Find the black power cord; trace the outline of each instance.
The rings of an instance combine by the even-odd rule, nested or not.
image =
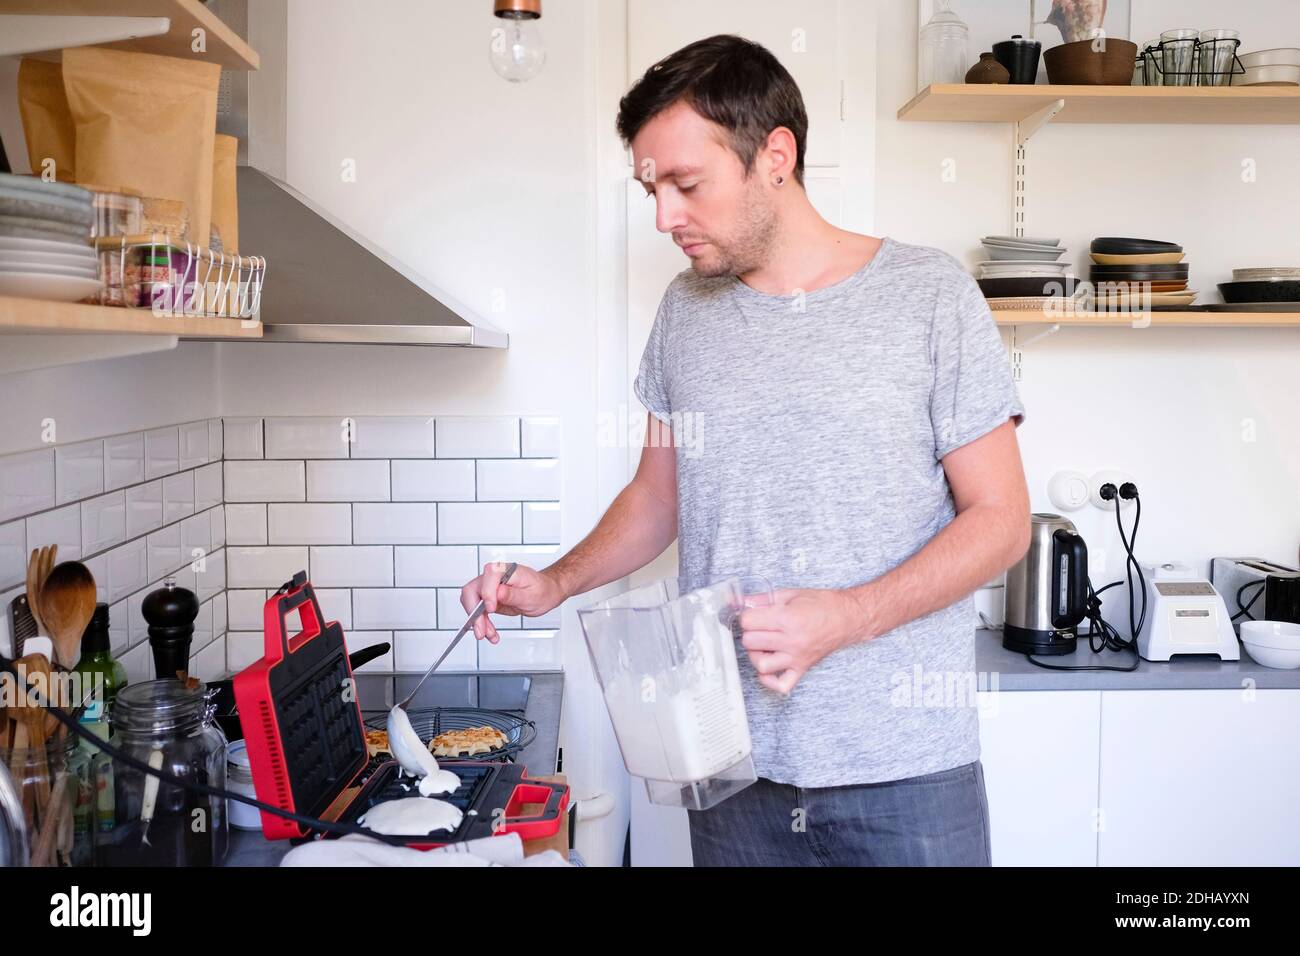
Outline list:
[[[1099,496],[1108,501],[1118,498],[1136,501],[1135,517],[1131,534],[1125,531],[1120,514],[1120,501],[1115,502],[1116,523],[1126,552],[1125,571],[1127,577],[1094,590],[1091,581],[1087,582],[1087,598],[1085,616],[1089,623],[1089,631],[1078,636],[1087,638],[1090,650],[1095,654],[1105,651],[1133,653],[1134,660],[1128,666],[1096,665],[1068,665],[1052,664],[1036,659],[1031,652],[1025,655],[1029,662],[1045,669],[1064,671],[1105,671],[1128,672],[1135,670],[1141,659],[1137,639],[1145,622],[1147,610],[1147,599],[1144,575],[1134,553],[1141,511],[1140,497],[1136,485],[1128,481],[1118,488],[1108,482],[1101,487]],[[1128,586],[1130,637],[1126,639],[1104,619],[1099,594],[1126,581]],[[1142,593],[1141,613],[1135,617],[1136,608],[1133,581],[1134,570]]]
[[[80,721],[61,708],[51,705],[40,696],[32,683],[26,682],[16,669],[14,661],[0,656],[0,672],[11,674],[16,682],[25,684],[28,697],[39,707],[43,707],[72,733],[125,766],[154,777],[173,786],[209,797],[220,797],[251,806],[276,816],[296,822],[309,829],[341,835],[352,834],[363,835],[394,846],[407,846],[409,838],[381,834],[359,825],[324,820],[307,815],[299,814],[236,792],[183,779],[132,757],[117,747],[107,743],[90,731],[81,726]]]

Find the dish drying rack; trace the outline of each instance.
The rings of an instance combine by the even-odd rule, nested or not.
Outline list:
[[[426,747],[434,737],[446,732],[487,725],[503,733],[508,739],[503,746],[485,753],[440,757],[435,759],[450,761],[512,762],[536,737],[535,722],[506,711],[475,708],[451,707],[433,707],[421,709],[412,708],[408,713],[412,727]],[[367,729],[385,730],[387,725],[387,712],[368,718],[365,722]]]
[[[119,235],[100,237],[94,240],[97,255],[118,252],[112,274],[123,301],[115,304],[131,308],[147,308],[159,315],[189,315],[251,320],[258,318],[267,265],[266,257],[231,254],[177,239],[166,233],[154,233],[146,235]],[[145,249],[151,259],[166,255],[169,259],[173,251],[184,250],[184,266],[178,270],[179,282],[148,282],[151,288],[147,303],[134,303],[126,293],[127,283],[128,252]],[[178,308],[174,300],[177,288],[182,299]],[[105,270],[101,259],[101,279],[105,278]]]

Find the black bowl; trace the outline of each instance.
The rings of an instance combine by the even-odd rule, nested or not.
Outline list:
[[[1226,303],[1242,304],[1249,303],[1291,302],[1300,300],[1300,280],[1265,280],[1261,281],[1230,282],[1220,283],[1218,287]]]
[[[1189,274],[1189,264],[1185,263],[1176,264],[1156,264],[1125,266],[1114,266],[1092,265],[1091,276],[1115,279],[1138,279],[1142,278],[1151,280],[1187,278]]]
[[[1093,240],[1090,247],[1090,252],[1111,255],[1174,253],[1183,252],[1183,246],[1172,243],[1154,240],[1120,237],[1101,237]]]
[[[1074,296],[1077,279],[1073,276],[1051,276],[1049,277],[1007,277],[980,279],[977,284],[987,298],[1061,296]]]

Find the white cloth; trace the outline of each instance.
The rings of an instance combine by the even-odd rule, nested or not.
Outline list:
[[[280,865],[286,867],[441,867],[532,866],[569,866],[568,860],[552,849],[525,859],[521,839],[517,833],[507,833],[425,851],[390,845],[360,834],[349,834],[334,840],[322,839],[293,848],[282,859]]]

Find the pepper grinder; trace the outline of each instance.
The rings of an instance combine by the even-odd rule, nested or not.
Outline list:
[[[148,624],[149,643],[153,653],[156,677],[160,679],[176,679],[178,672],[188,674],[195,619],[199,612],[199,601],[193,591],[177,586],[173,578],[166,578],[163,586],[147,595],[143,600],[141,611]]]

